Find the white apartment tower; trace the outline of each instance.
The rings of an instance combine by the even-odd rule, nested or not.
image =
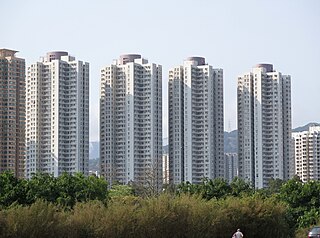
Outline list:
[[[89,151],[89,63],[83,62],[77,60],[66,52],[50,52],[38,62],[30,65],[27,69],[27,75],[26,116],[27,120],[26,127],[26,145],[27,149],[26,158],[26,175],[29,179],[34,173],[39,172],[51,174],[56,177],[65,172],[72,174],[78,172],[88,175]]]
[[[291,151],[291,79],[289,75],[283,75],[280,72],[273,70],[273,65],[269,64],[259,64],[250,72],[238,77],[238,142],[239,176],[243,178],[257,188],[268,187],[268,182],[271,178],[286,180],[293,176],[293,158]]]
[[[203,178],[211,178],[224,177],[224,147],[223,132],[224,128],[223,107],[223,69],[214,69],[212,66],[205,63],[205,58],[199,57],[190,57],[185,60],[183,65],[172,68],[169,72],[169,157],[170,184],[178,184],[185,181],[193,183],[200,183]]]
[[[298,175],[303,182],[306,182],[310,180],[320,180],[320,126],[310,126],[308,131],[298,132],[292,133],[293,138],[294,142],[295,164],[295,174]]]
[[[161,65],[150,63],[139,55],[133,54],[121,55],[119,60],[115,60],[112,64],[105,67],[101,70],[100,103],[100,152],[101,174],[108,181],[110,185],[115,182],[126,184],[132,181],[145,185],[150,185],[160,188],[162,183],[162,69]]]

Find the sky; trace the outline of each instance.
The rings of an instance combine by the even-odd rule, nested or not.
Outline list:
[[[99,91],[100,69],[110,64],[122,54],[131,53],[139,53],[150,62],[163,65],[163,138],[168,136],[168,100],[168,72],[170,68],[181,64],[188,56],[201,56],[206,58],[206,62],[216,68],[222,68],[224,72],[224,123],[226,132],[237,128],[237,76],[250,71],[257,63],[272,63],[277,71],[291,75],[292,93],[292,123],[294,128],[312,122],[320,122],[320,77],[318,71],[320,67],[320,0],[270,0],[266,1],[242,0],[226,0],[222,1],[208,0],[164,0],[160,1],[144,0],[67,0],[44,1],[40,0],[0,0],[1,19],[0,24],[0,47],[19,51],[18,57],[25,58],[27,66],[37,61],[49,51],[67,51],[78,60],[90,62],[90,141],[99,141]]]

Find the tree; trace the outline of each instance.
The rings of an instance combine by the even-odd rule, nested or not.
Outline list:
[[[12,172],[6,171],[0,174],[0,206],[4,206],[5,207],[9,206],[13,203],[25,203],[26,194],[25,181],[21,179],[16,178]]]
[[[52,175],[40,173],[36,173],[30,180],[26,180],[26,202],[27,204],[31,204],[40,199],[45,200],[49,202],[56,202],[58,195],[56,180]]]
[[[133,193],[133,188],[131,186],[127,185],[113,185],[111,189],[109,191],[109,196],[110,198],[114,198],[127,196],[131,196],[135,193]]]
[[[218,199],[228,197],[226,196],[230,195],[231,189],[229,185],[225,179],[219,178],[212,180],[206,178],[203,180],[202,187],[202,197],[208,200],[214,198]]]
[[[237,197],[242,196],[244,194],[250,195],[253,194],[254,190],[249,183],[246,182],[242,179],[238,177],[235,177],[230,184],[231,190],[231,195]]]
[[[318,218],[320,203],[320,181],[310,181],[304,184],[297,176],[287,182],[281,186],[279,196],[278,194],[279,199],[285,202],[289,205],[289,208],[287,216],[290,221],[292,226],[300,227],[314,224]]]
[[[76,202],[85,202],[91,200],[95,200],[106,201],[108,196],[107,183],[104,179],[98,178],[95,176],[91,176],[87,177],[80,173],[73,175],[68,174],[64,173],[58,177],[56,183],[58,191],[58,195],[57,200],[58,203],[64,206],[73,207]]]
[[[39,199],[58,204],[68,207],[73,207],[76,202],[83,202],[91,200],[95,200],[106,201],[108,196],[107,182],[103,179],[95,176],[91,176],[87,177],[80,173],[73,175],[65,173],[56,178],[51,175],[47,174],[42,174],[38,173],[33,176],[30,180],[26,181],[26,196],[27,204],[31,204]]]
[[[195,194],[199,194],[201,193],[201,189],[200,185],[190,183],[189,181],[185,181],[187,182],[183,182],[177,186],[177,190],[176,190],[178,194],[188,194],[192,195]]]
[[[129,184],[133,189],[135,195],[145,197],[151,197],[158,196],[162,191],[162,170],[160,165],[160,161],[156,160],[154,164],[150,165],[143,169],[143,173],[142,173],[141,177],[134,181],[129,182]]]
[[[268,190],[270,194],[279,193],[281,188],[284,183],[284,181],[278,178],[275,179],[273,178],[268,181]]]

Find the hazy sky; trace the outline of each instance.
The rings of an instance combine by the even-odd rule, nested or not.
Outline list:
[[[139,53],[151,62],[163,65],[163,126],[164,137],[167,137],[167,92],[168,70],[172,67],[183,63],[184,59],[190,56],[203,56],[209,64],[224,70],[224,91],[225,131],[236,129],[237,123],[236,92],[237,76],[250,70],[257,63],[273,63],[275,69],[292,77],[292,112],[293,128],[311,122],[320,122],[320,12],[320,0],[269,0],[262,1],[236,0],[232,1],[194,0],[165,0],[161,1],[123,0],[88,1],[76,0],[56,0],[52,1],[36,0],[0,0],[1,15],[0,28],[0,48],[19,50],[18,56],[25,58],[28,65],[38,60],[49,51],[60,50],[67,51],[76,58],[90,63],[90,141],[99,140],[99,81],[100,69],[125,53]]]

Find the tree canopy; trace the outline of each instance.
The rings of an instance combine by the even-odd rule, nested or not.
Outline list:
[[[280,221],[286,223],[281,227],[287,227],[292,235],[296,229],[304,231],[309,227],[320,222],[320,181],[311,181],[304,183],[296,177],[286,182],[278,179],[270,180],[268,188],[260,189],[253,189],[250,184],[239,178],[236,178],[229,184],[226,180],[219,178],[211,180],[206,178],[199,184],[192,184],[189,182],[184,182],[176,186],[171,185],[161,193],[155,193],[151,196],[145,196],[141,193],[137,192],[138,187],[133,184],[125,185],[113,185],[109,190],[107,182],[104,179],[93,176],[86,177],[82,174],[71,175],[66,173],[57,178],[47,174],[36,174],[30,179],[19,179],[9,172],[0,173],[0,211],[10,209],[19,205],[32,207],[37,201],[42,201],[59,207],[65,210],[73,210],[76,205],[80,203],[85,204],[94,200],[106,205],[110,203],[127,204],[133,205],[130,209],[134,209],[135,206],[141,207],[146,201],[167,194],[167,199],[172,198],[172,203],[167,202],[168,209],[175,209],[175,199],[180,197],[184,199],[191,197],[197,198],[193,202],[207,202],[222,209],[220,216],[226,216],[224,223],[229,219],[235,222],[240,222],[236,216],[236,211],[241,211],[242,216],[247,216],[249,220],[253,218],[251,212],[257,212],[257,217],[268,214],[268,209],[273,209],[272,204],[279,204],[280,213],[274,212],[273,216],[278,213],[286,219]],[[225,203],[230,204],[227,206],[234,206],[235,211],[229,210],[224,212],[222,208]],[[259,209],[257,203],[269,208],[265,210]],[[195,204],[188,203],[187,209],[193,209]],[[244,207],[239,207],[231,202],[234,201],[238,204],[245,204]],[[204,205],[199,205],[198,210],[191,213],[200,212]],[[257,226],[250,224],[249,230]],[[205,217],[210,214],[200,214]],[[0,215],[0,227],[2,221]],[[245,222],[243,227],[246,227]]]
[[[68,207],[73,207],[76,202],[84,202],[94,200],[106,201],[108,197],[107,183],[104,179],[93,176],[87,177],[80,173],[73,175],[65,173],[56,178],[47,174],[36,174],[29,180],[15,178],[12,173],[6,172],[1,174],[0,175],[0,206],[7,207],[14,203],[23,205],[32,204],[38,200],[42,200]]]

